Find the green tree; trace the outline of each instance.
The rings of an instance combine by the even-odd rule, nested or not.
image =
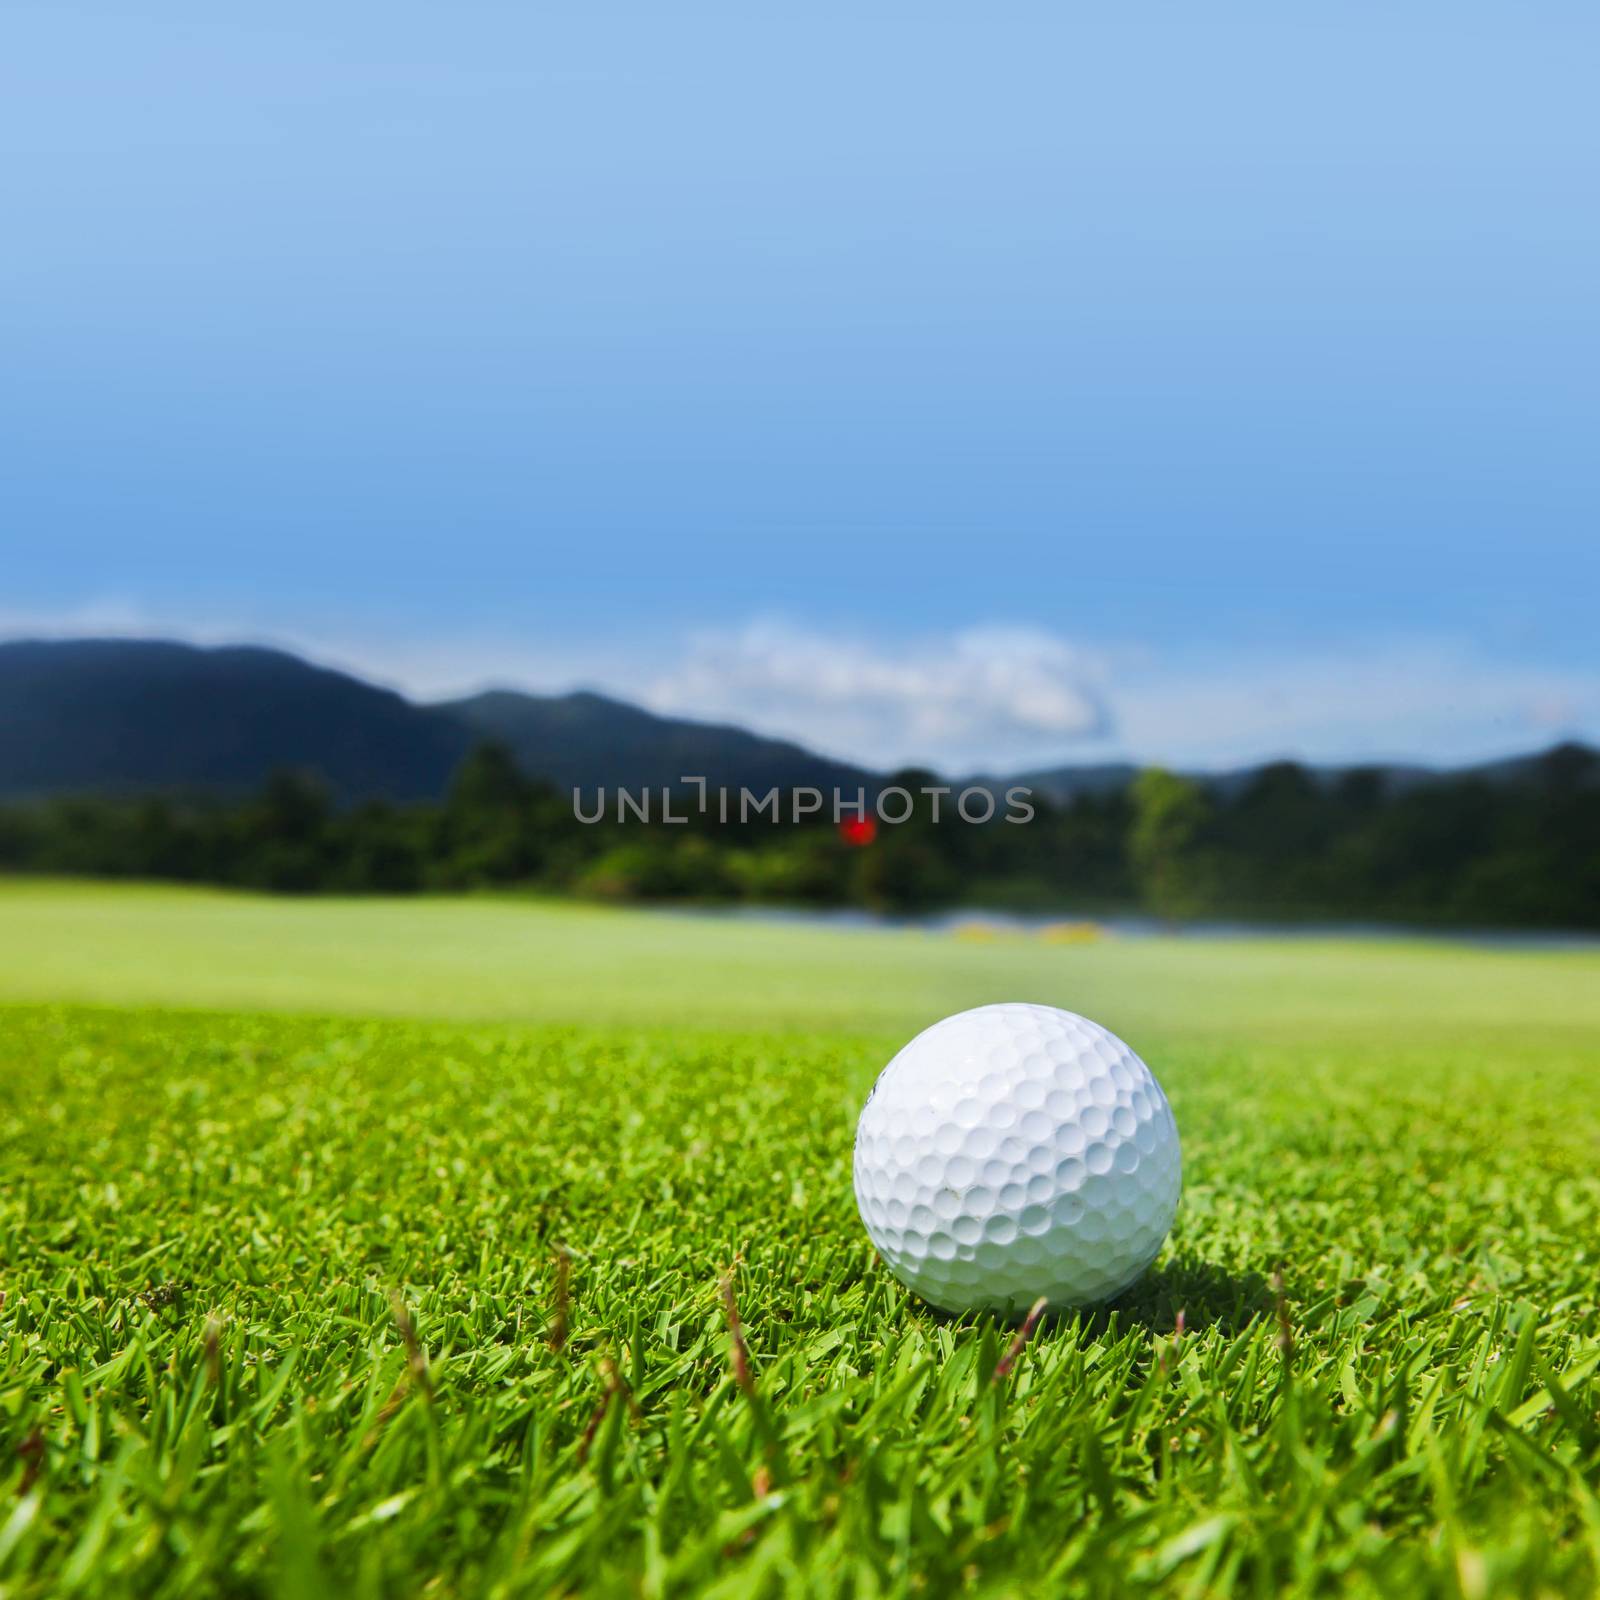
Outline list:
[[[875,910],[899,913],[916,913],[955,900],[959,883],[956,875],[930,838],[888,830],[871,846],[856,853],[850,880],[855,898]]]
[[[1141,771],[1132,788],[1134,813],[1128,840],[1128,852],[1143,901],[1153,912],[1172,922],[1199,915],[1210,904],[1215,875],[1204,841],[1212,810],[1207,794],[1197,783],[1159,767]]]
[[[235,831],[235,874],[237,879],[253,886],[284,893],[314,893],[324,886],[328,863],[327,840],[332,810],[326,787],[314,773],[282,769],[270,775],[258,797],[241,812]]]
[[[442,881],[453,884],[480,885],[516,882],[530,877],[539,865],[540,851],[532,813],[533,791],[507,748],[493,741],[478,745],[463,761],[452,782],[445,806],[446,861],[442,865]]]

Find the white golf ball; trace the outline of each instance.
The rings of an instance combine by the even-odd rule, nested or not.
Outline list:
[[[883,1068],[860,1115],[853,1155],[857,1206],[874,1245],[899,1281],[936,1307],[953,1312],[981,1309],[1020,1314],[1042,1295],[1056,1309],[1106,1300],[1132,1284],[1155,1259],[1175,1217],[1181,1182],[1179,1138],[1170,1106],[1150,1070],[1123,1042],[1093,1021],[1064,1010],[1033,1004],[996,1004],[952,1015],[916,1036]]]

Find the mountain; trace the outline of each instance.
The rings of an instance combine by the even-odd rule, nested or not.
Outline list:
[[[316,771],[342,802],[378,796],[398,801],[438,798],[471,746],[489,738],[507,744],[526,773],[565,788],[677,786],[685,775],[755,792],[804,785],[876,793],[881,775],[739,727],[660,716],[589,691],[544,697],[502,690],[429,706],[284,652],[256,647],[207,648],[137,639],[0,642],[0,799],[64,793],[182,791],[236,794],[257,788],[272,772],[287,768]],[[1496,786],[1534,782],[1586,788],[1600,783],[1600,756],[1579,744],[1449,772],[1411,766],[1305,768],[1315,783],[1333,783],[1352,771],[1376,771],[1392,793],[1445,776],[1472,776]],[[1100,764],[1028,772],[1007,780],[971,779],[999,793],[1015,782],[1057,803],[1122,791],[1138,771],[1132,764]],[[1194,775],[1224,800],[1237,795],[1267,768]]]
[[[1062,767],[1019,774],[998,784],[991,780],[978,780],[1001,794],[1008,783],[1023,786],[1056,805],[1066,805],[1082,796],[1097,798],[1118,793],[1128,787],[1141,769],[1133,763],[1105,763]]]
[[[1497,760],[1465,769],[1460,775],[1473,777],[1493,785],[1512,785],[1536,782],[1559,787],[1589,789],[1600,787],[1600,751],[1576,741],[1568,741],[1534,754]]]
[[[1561,781],[1587,788],[1600,783],[1600,753],[1574,741],[1538,752],[1457,768],[1440,768],[1404,763],[1358,763],[1331,765],[1295,763],[1316,785],[1332,785],[1355,774],[1375,774],[1386,793],[1399,794],[1438,780],[1471,778],[1495,788]],[[1027,786],[1055,804],[1064,805],[1083,795],[1098,797],[1120,793],[1138,775],[1138,765],[1115,763],[1052,768],[1023,774],[1007,781]],[[1269,762],[1239,768],[1185,774],[1224,801],[1233,801],[1267,772],[1289,763]]]
[[[1135,780],[1141,768],[1134,763],[1108,763],[1078,766],[1065,766],[1025,773],[1010,781],[1024,784],[1056,805],[1068,805],[1082,796],[1098,798],[1119,794]],[[1331,783],[1352,770],[1378,771],[1386,788],[1397,790],[1436,776],[1430,769],[1419,767],[1385,766],[1368,768],[1303,766],[1302,770],[1316,783]],[[1233,800],[1275,762],[1240,768],[1183,774],[1205,787],[1221,800]]]
[[[30,797],[61,793],[183,791],[235,794],[256,788],[274,771],[290,768],[317,772],[342,802],[377,797],[400,801],[440,797],[464,754],[487,738],[508,744],[525,772],[563,787],[676,786],[684,775],[762,792],[773,786],[878,787],[874,775],[791,744],[727,726],[668,718],[589,692],[544,696],[498,691],[429,706],[281,651],[251,647],[206,648],[140,639],[0,642],[0,797]]]
[[[822,757],[796,744],[757,735],[739,727],[663,717],[590,691],[543,697],[499,689],[437,706],[482,737],[506,744],[523,770],[562,787],[678,787],[683,777],[704,777],[711,786],[747,787],[757,792],[805,785],[876,791],[883,780],[864,769]]]
[[[139,639],[0,643],[0,795],[29,796],[66,792],[200,791],[232,794],[257,788],[275,769],[314,769],[341,800],[379,796],[403,802],[438,795],[473,741],[472,731],[450,716],[418,707],[399,695],[279,651],[252,647],[203,648]]]

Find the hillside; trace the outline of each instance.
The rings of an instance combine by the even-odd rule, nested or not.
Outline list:
[[[447,715],[418,707],[399,695],[279,651],[252,647],[199,648],[184,644],[135,640],[0,643],[0,795],[23,798],[59,793],[123,793],[153,791],[248,792],[278,769],[315,770],[341,800],[375,797],[409,801],[437,796],[474,740],[471,731]]]
[[[1543,784],[1567,770],[1571,781],[1586,787],[1600,783],[1600,754],[1582,743],[1570,742],[1539,751],[1455,768],[1432,767],[1411,763],[1334,764],[1323,765],[1277,762],[1186,774],[1220,799],[1231,802],[1259,783],[1265,775],[1292,767],[1313,784],[1326,788],[1357,776],[1374,779],[1384,792],[1396,796],[1442,780],[1472,779],[1494,788]],[[1023,785],[1061,806],[1084,796],[1097,798],[1120,793],[1134,780],[1140,768],[1127,762],[1095,765],[1070,765],[1024,773],[1006,781]]]
[[[256,789],[273,771],[295,769],[317,773],[341,803],[374,797],[398,801],[439,799],[464,754],[485,739],[505,743],[527,776],[566,788],[676,786],[685,775],[758,791],[804,785],[876,792],[883,775],[735,726],[662,716],[587,690],[548,697],[501,689],[430,706],[282,651],[256,647],[204,648],[162,640],[75,640],[0,642],[0,800],[65,794],[212,793],[229,797]],[[1574,744],[1553,752],[1501,760],[1452,772],[1409,766],[1300,768],[1311,783],[1328,787],[1356,770],[1372,771],[1391,795],[1448,777],[1473,777],[1494,788],[1544,782],[1563,762],[1581,786],[1598,782],[1594,753]],[[1015,782],[1058,804],[1121,793],[1139,770],[1128,762],[1055,767],[1004,778],[972,778],[1000,792]],[[1233,801],[1273,768],[1251,767],[1196,776],[1220,799]]]
[[[345,673],[313,665],[283,651],[253,647],[207,648],[144,639],[0,642],[0,798],[191,791],[232,795],[256,789],[275,770],[315,771],[339,799],[437,800],[466,751],[487,738],[506,743],[528,776],[567,787],[677,785],[685,775],[751,788],[876,784],[872,774],[791,744],[727,726],[663,717],[591,692],[546,697],[500,690],[441,705],[422,705]]]
[[[877,788],[881,780],[863,769],[822,757],[796,744],[761,736],[737,727],[664,717],[590,691],[541,697],[510,691],[492,691],[437,707],[480,735],[506,745],[524,771],[564,788],[601,784],[634,788],[676,786],[685,775],[757,790],[803,785]]]

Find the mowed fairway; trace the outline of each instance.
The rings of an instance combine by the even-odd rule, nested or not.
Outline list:
[[[296,902],[157,889],[0,885],[0,1594],[524,1595],[529,1594],[1594,1594],[1600,1571],[1600,956],[1388,943],[1152,940],[1078,945],[746,923],[494,901]],[[1020,1355],[1003,1361],[1012,1329],[929,1313],[877,1264],[856,1219],[848,1172],[855,1112],[887,1054],[938,1014],[996,998],[1055,1002],[1104,1020],[1146,1057],[1169,1092],[1184,1140],[1186,1191],[1172,1241],[1147,1281],[1109,1310],[1047,1322]]]

